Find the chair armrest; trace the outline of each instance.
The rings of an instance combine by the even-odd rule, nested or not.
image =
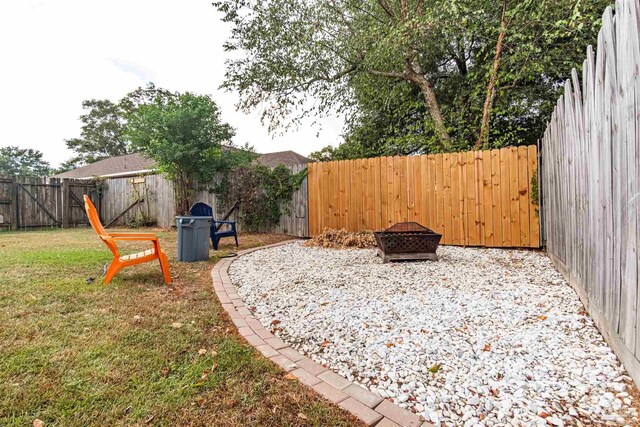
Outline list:
[[[158,237],[153,233],[108,233],[108,236],[113,237]]]
[[[157,236],[152,234],[148,235],[116,235],[102,236],[103,241],[104,240],[128,241],[156,241],[158,240]]]
[[[232,224],[232,225],[236,223],[236,221],[212,221],[216,224]]]

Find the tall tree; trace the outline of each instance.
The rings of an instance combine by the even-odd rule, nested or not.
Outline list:
[[[247,109],[265,106],[263,118],[275,128],[289,117],[294,125],[298,118],[310,113],[324,114],[336,109],[347,117],[346,140],[352,145],[358,140],[367,143],[366,153],[383,153],[397,146],[397,153],[447,151],[535,142],[548,118],[563,81],[574,66],[580,66],[586,45],[595,41],[601,13],[610,0],[431,0],[323,0],[307,1],[285,0],[222,0],[213,3],[233,25],[232,37],[225,48],[245,52],[239,58],[229,61],[225,86],[241,92],[241,107]],[[351,154],[364,151],[350,149]]]
[[[11,176],[15,175],[28,176],[48,176],[51,170],[49,163],[43,160],[43,154],[39,150],[29,149],[23,149],[16,146],[9,146],[5,147],[0,147],[0,175],[7,175]]]
[[[126,136],[127,116],[139,106],[156,102],[164,102],[174,95],[169,91],[156,87],[152,82],[145,87],[140,87],[116,102],[107,99],[99,100],[93,99],[83,101],[83,109],[88,111],[80,117],[82,124],[80,137],[65,140],[67,147],[76,153],[75,157],[68,161],[68,165],[77,165],[85,163],[91,163],[105,158],[127,154],[131,153],[131,145]]]
[[[224,20],[233,24],[232,40],[224,46],[229,51],[240,50],[246,53],[246,57],[228,62],[225,87],[240,90],[242,108],[249,109],[266,104],[263,116],[272,127],[280,125],[283,118],[297,110],[303,116],[313,110],[323,113],[334,107],[343,108],[350,105],[349,79],[359,75],[373,76],[379,79],[403,80],[419,89],[442,148],[446,148],[450,138],[436,93],[434,77],[437,71],[434,67],[432,48],[441,31],[433,18],[432,2],[417,0],[402,0],[395,2],[384,0],[355,1],[351,0],[302,1],[290,0],[246,1],[226,0],[213,3],[224,15]],[[308,97],[320,99],[318,103],[308,102]]]
[[[129,144],[124,135],[126,123],[123,117],[124,112],[120,104],[107,100],[90,99],[82,102],[83,109],[88,111],[80,117],[82,123],[81,134],[80,138],[72,138],[65,141],[68,148],[76,152],[75,162],[90,163],[109,157],[121,155],[129,153]]]
[[[132,143],[132,149],[141,151],[157,162],[157,167],[174,183],[176,212],[180,214],[187,214],[197,182],[209,182],[216,172],[231,167],[234,161],[240,163],[252,156],[249,151],[223,149],[222,144],[231,140],[234,134],[233,128],[221,120],[219,106],[208,96],[185,93],[175,95],[169,98],[158,98],[152,103],[144,103],[140,105],[129,114],[126,136]]]

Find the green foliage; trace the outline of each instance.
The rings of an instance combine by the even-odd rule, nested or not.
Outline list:
[[[188,93],[176,94],[169,98],[156,99],[152,104],[141,104],[129,115],[126,136],[130,139],[133,149],[141,151],[156,161],[158,169],[174,182],[176,209],[177,214],[187,214],[197,183],[211,182],[216,173],[226,171],[236,165],[248,162],[254,154],[249,151],[223,147],[223,143],[230,141],[234,134],[233,127],[221,121],[219,106],[208,96]]]
[[[131,144],[126,135],[127,117],[142,105],[165,102],[176,94],[161,88],[156,88],[152,82],[145,87],[140,87],[116,102],[106,99],[100,100],[92,99],[83,101],[82,106],[87,112],[79,117],[82,124],[80,137],[69,139],[65,141],[68,148],[74,151],[76,155],[61,166],[60,172],[75,168],[85,163],[92,163],[105,158],[132,153]]]
[[[282,214],[289,213],[287,203],[291,200],[293,192],[299,188],[307,173],[306,169],[294,174],[285,166],[279,165],[272,169],[256,163],[239,166],[224,174],[214,189],[215,194],[222,204],[224,209],[229,210],[238,203],[240,207],[240,213],[243,224],[248,230],[257,231],[269,225],[277,225]]]
[[[16,146],[9,146],[5,147],[0,147],[0,175],[6,175],[11,176],[15,175],[28,176],[47,176],[51,171],[49,163],[43,160],[43,153],[37,150],[31,149],[22,149]]]
[[[531,178],[530,182],[530,186],[531,190],[530,195],[531,201],[533,206],[535,206],[535,212],[536,216],[539,216],[539,204],[540,196],[539,191],[538,172],[539,171],[535,170]]]
[[[291,0],[220,0],[213,3],[233,27],[231,40],[225,45],[227,50],[241,52],[237,59],[228,61],[225,88],[239,90],[243,109],[263,108],[263,118],[273,128],[297,125],[301,117],[339,112],[347,117],[344,147],[323,149],[313,156],[322,159],[464,150],[474,147],[479,138],[485,102],[494,65],[498,67],[494,95],[490,95],[488,137],[480,141],[485,148],[534,143],[540,136],[571,69],[582,64],[586,45],[595,43],[602,12],[611,0],[504,0],[500,2],[485,0],[448,0],[392,2],[384,0],[322,0],[311,2]],[[504,13],[505,27],[503,49],[496,63],[495,56]],[[435,118],[439,109],[450,140],[445,140]],[[432,103],[428,102],[429,88],[433,89]]]

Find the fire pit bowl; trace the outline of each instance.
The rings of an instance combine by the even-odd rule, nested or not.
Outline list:
[[[382,231],[374,232],[378,248],[378,255],[383,259],[383,263],[400,260],[427,260],[438,261],[436,251],[442,235],[435,232],[415,222],[398,223]]]

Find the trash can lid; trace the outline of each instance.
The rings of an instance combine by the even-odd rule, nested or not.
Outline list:
[[[174,218],[179,219],[213,219],[213,217],[211,216],[177,216]]]

